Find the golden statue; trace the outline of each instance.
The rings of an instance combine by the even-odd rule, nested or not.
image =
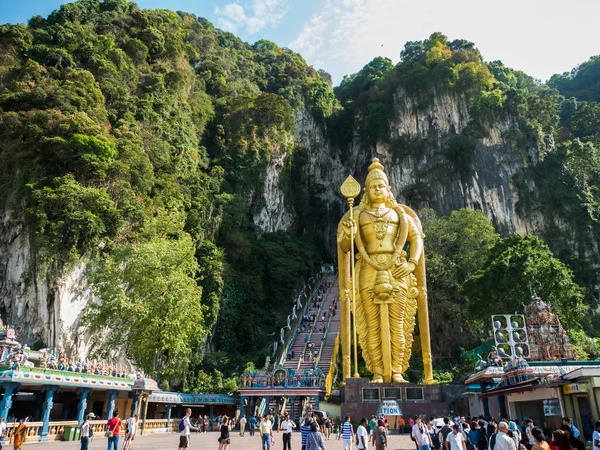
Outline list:
[[[351,176],[342,187],[342,193],[348,200],[351,209],[343,216],[338,226],[337,235],[340,290],[341,294],[342,370],[344,379],[350,378],[350,314],[351,298],[356,297],[353,305],[354,326],[367,368],[372,374],[372,383],[393,382],[405,382],[402,375],[408,368],[411,355],[417,309],[424,367],[425,383],[434,383],[432,370],[422,226],[419,219],[412,209],[396,202],[381,164],[376,157],[369,167],[363,195],[359,206],[353,208],[353,202],[361,187]],[[355,267],[351,267],[351,260],[354,253],[353,240],[358,251]],[[409,255],[403,250],[408,242]],[[355,365],[356,361],[356,338],[355,334]]]

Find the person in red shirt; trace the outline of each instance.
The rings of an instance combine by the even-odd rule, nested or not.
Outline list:
[[[118,411],[114,411],[111,419],[107,421],[106,430],[106,435],[108,438],[108,450],[111,450],[111,444],[113,449],[114,450],[118,450],[119,432],[122,422],[122,421],[119,417]]]

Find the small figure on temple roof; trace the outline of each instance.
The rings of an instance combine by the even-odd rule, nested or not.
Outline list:
[[[59,358],[58,369],[59,370],[67,370],[68,366],[68,364],[66,356],[62,353],[61,353]]]
[[[489,366],[494,366],[501,367],[503,364],[502,358],[499,357],[498,352],[495,346],[492,346],[487,358],[487,363],[488,361]]]
[[[23,351],[24,350],[20,349],[11,357],[10,362],[9,369],[11,370],[15,370],[19,371],[20,370],[22,365],[25,361],[26,360],[24,356]]]

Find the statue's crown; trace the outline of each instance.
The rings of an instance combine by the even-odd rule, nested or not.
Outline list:
[[[380,163],[378,158],[373,158],[371,164],[368,168],[368,176],[367,174],[365,185],[368,186],[371,181],[375,180],[380,179],[385,181],[386,185],[390,185],[389,184],[386,174],[384,172],[384,166]]]

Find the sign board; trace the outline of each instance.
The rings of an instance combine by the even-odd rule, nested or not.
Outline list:
[[[380,405],[377,411],[377,416],[382,414],[386,416],[402,416],[402,411],[398,404],[395,400],[384,400]]]
[[[579,383],[575,383],[573,384],[563,385],[563,394],[568,394],[587,393],[587,384]]]

